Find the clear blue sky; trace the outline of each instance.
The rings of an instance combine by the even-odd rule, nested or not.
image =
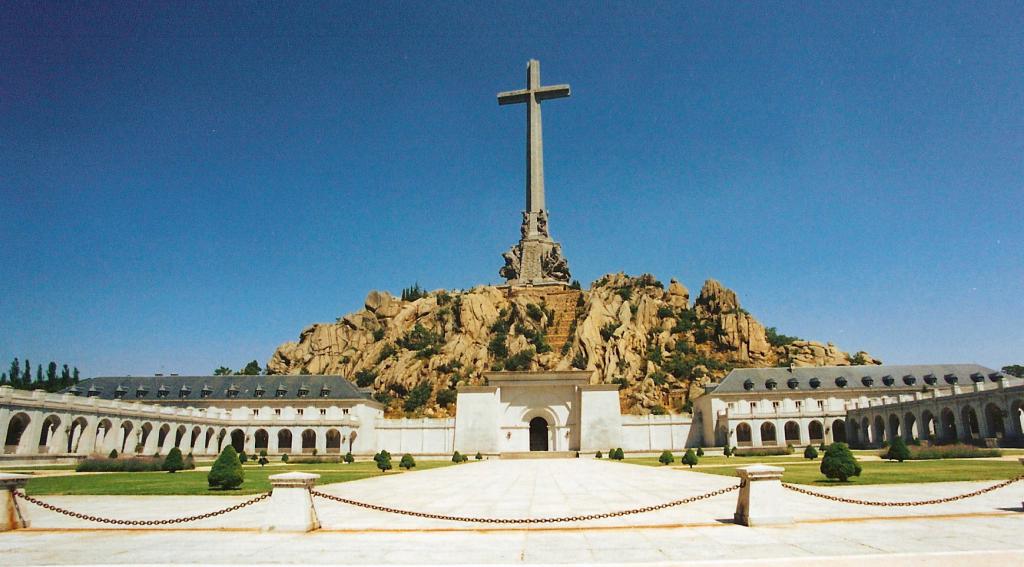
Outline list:
[[[277,344],[295,339],[303,327],[358,309],[369,289],[397,291],[415,281],[433,290],[499,282],[500,253],[517,240],[524,181],[524,110],[496,105],[495,93],[522,87],[526,59],[540,58],[544,83],[571,83],[573,96],[544,105],[547,194],[553,235],[562,242],[575,277],[587,283],[610,271],[678,278],[695,293],[710,276],[737,290],[745,309],[782,332],[868,351],[890,363],[976,362],[993,366],[1024,362],[1024,9],[1019,3],[924,3],[894,7],[875,3],[641,4],[607,10],[584,4],[473,3],[459,10],[435,4],[177,3],[76,6],[9,2],[0,7],[0,314],[0,367],[15,356],[77,364],[85,375],[166,372],[197,373],[269,358]]]

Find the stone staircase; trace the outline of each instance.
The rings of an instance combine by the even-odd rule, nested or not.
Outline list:
[[[567,289],[554,292],[548,292],[544,297],[546,307],[552,310],[554,314],[554,321],[548,327],[546,337],[554,352],[560,352],[564,344],[571,339],[570,330],[575,317],[577,300],[581,295],[581,290]]]

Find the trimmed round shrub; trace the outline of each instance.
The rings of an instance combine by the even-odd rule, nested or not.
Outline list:
[[[703,457],[705,453],[702,447],[698,447],[696,451],[697,458],[698,457]]]
[[[808,445],[804,451],[804,457],[809,460],[817,459],[818,455],[818,451],[811,445]]]
[[[112,451],[108,454],[108,458],[113,459],[119,458],[118,457],[118,452],[115,448],[115,450],[110,450]]]
[[[729,457],[732,455],[732,451],[731,447],[727,444],[723,447],[723,454],[725,457]]]
[[[599,459],[603,458],[602,452],[599,450],[598,450],[595,455],[595,458]]]
[[[682,463],[687,465],[691,468],[698,463],[698,457],[695,452],[691,449],[687,449],[682,459]]]
[[[828,479],[837,479],[845,483],[850,477],[859,476],[863,469],[845,443],[833,443],[826,450],[820,466],[820,470]]]
[[[625,456],[622,448],[618,448],[614,451],[616,451],[615,459],[618,460],[624,460]]]
[[[161,466],[162,470],[172,473],[186,468],[180,449],[173,447],[164,460]]]
[[[482,460],[483,458],[482,454],[478,451],[475,456],[475,460]]]
[[[238,454],[239,462],[244,464],[245,463],[249,460],[248,456],[244,450]]]
[[[400,467],[408,470],[416,466],[415,460],[411,454],[405,453],[400,462]]]
[[[378,468],[381,472],[385,472],[393,468],[391,460],[391,454],[385,450],[381,450],[380,452],[376,454],[373,458]]]
[[[904,441],[901,437],[897,437],[892,443],[884,457],[889,460],[895,460],[902,463],[904,461],[910,458],[911,454],[909,449]]]
[[[223,450],[214,463],[208,475],[208,483],[211,488],[219,488],[225,490],[233,489],[239,487],[244,481],[244,472],[238,454],[232,446],[228,445]]]
[[[286,453],[282,455],[281,460],[282,462],[287,463],[289,460],[289,455]]]
[[[670,464],[674,462],[674,457],[670,451],[666,450],[661,453],[658,460],[662,465],[666,465]]]
[[[351,452],[347,452],[343,458],[343,461],[348,464],[355,462],[355,459]]]
[[[455,451],[453,454],[451,461],[457,464],[463,462],[464,458],[459,451]]]

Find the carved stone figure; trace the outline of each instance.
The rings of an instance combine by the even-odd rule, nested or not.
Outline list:
[[[539,233],[545,237],[549,237],[547,221],[547,214],[546,210],[540,210],[537,214],[537,228]]]
[[[523,211],[522,213],[521,234],[521,238],[526,238],[529,233],[529,214],[527,211]]]
[[[509,280],[518,278],[519,274],[521,259],[521,251],[519,246],[512,246],[509,250],[502,254],[505,264],[499,271],[499,276]]]
[[[544,277],[555,281],[568,282],[571,277],[566,259],[561,255],[560,248],[556,246],[551,249],[542,259],[542,272]]]

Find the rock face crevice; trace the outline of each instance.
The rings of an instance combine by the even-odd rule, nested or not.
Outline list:
[[[602,276],[586,291],[559,286],[524,288],[481,286],[465,291],[434,291],[407,302],[382,291],[370,291],[362,309],[330,323],[315,324],[301,331],[298,340],[280,345],[267,364],[269,374],[340,374],[373,391],[375,397],[387,406],[389,415],[454,416],[454,388],[460,384],[482,384],[484,371],[495,369],[536,370],[593,369],[595,382],[620,384],[623,411],[642,414],[684,410],[708,382],[718,379],[735,367],[848,365],[880,363],[862,351],[852,356],[832,345],[774,335],[740,306],[736,293],[714,280],[707,280],[691,306],[689,291],[674,279],[666,287],[651,275],[631,277],[621,273]]]

